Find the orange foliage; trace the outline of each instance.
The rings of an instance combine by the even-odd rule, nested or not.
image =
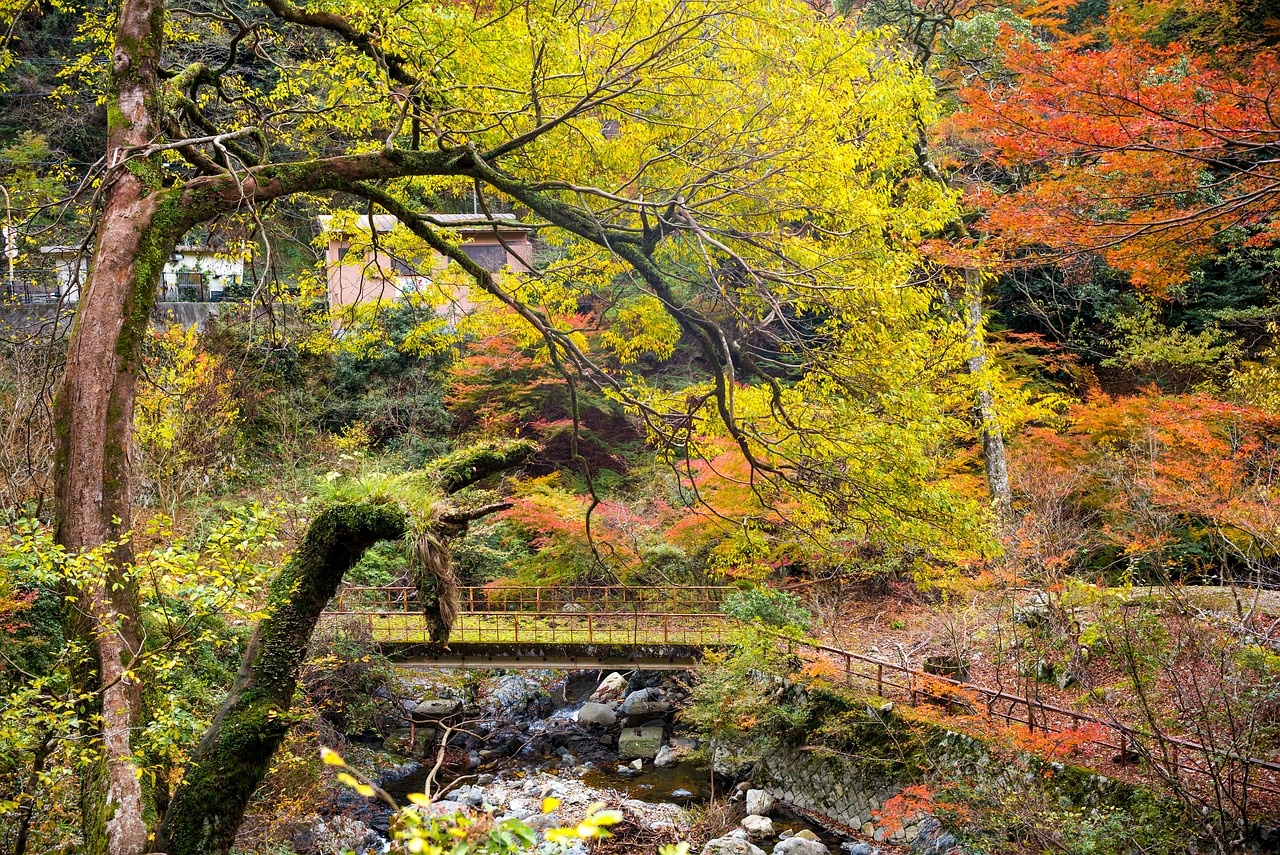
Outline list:
[[[1224,68],[1223,53],[1195,57],[1180,43],[1158,48],[1142,38],[1115,39],[1105,50],[1085,50],[1092,38],[1066,38],[1050,45],[1006,32],[997,50],[1008,73],[973,82],[961,92],[967,111],[955,118],[954,129],[985,149],[986,155],[1018,180],[1012,189],[974,186],[970,201],[986,210],[995,248],[1013,254],[1038,245],[1056,252],[1087,250],[1099,253],[1114,267],[1127,271],[1135,284],[1157,295],[1186,278],[1189,266],[1209,252],[1224,227],[1243,227],[1253,233],[1252,244],[1269,244],[1280,236],[1275,218],[1280,171],[1266,152],[1280,142],[1280,130],[1273,121],[1280,84],[1280,54],[1272,50],[1240,54],[1235,66]],[[1037,8],[1047,21],[1063,14],[1059,2],[1049,0]],[[1216,170],[1210,185],[1205,186],[1207,169]]]
[[[971,812],[963,804],[940,800],[938,791],[926,784],[917,784],[905,787],[897,794],[885,801],[880,808],[872,811],[873,817],[890,835],[902,830],[906,821],[913,820],[923,815],[934,815],[940,813],[947,813],[960,818],[967,818]]]
[[[1009,543],[1024,562],[1051,574],[1069,570],[1089,549],[1111,546],[1128,558],[1161,563],[1169,561],[1168,548],[1186,535],[1189,526],[1212,531],[1222,542],[1244,552],[1275,558],[1280,551],[1280,418],[1263,411],[1198,395],[1172,397],[1150,394],[1119,398],[1100,395],[1070,410],[1071,427],[1063,433],[1041,428],[1030,430],[1011,457],[1014,480],[1026,511]]]
[[[1032,754],[1047,759],[1061,759],[1077,755],[1086,745],[1102,741],[1107,735],[1105,729],[1097,723],[1086,723],[1077,727],[1058,732],[1042,730],[1029,731],[1019,725],[1010,727],[1006,732],[1016,750]]]

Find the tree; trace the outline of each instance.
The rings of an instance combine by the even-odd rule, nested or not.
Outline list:
[[[1201,56],[1180,43],[1157,46],[1143,39],[1133,23],[1119,17],[1112,22],[1117,38],[1108,48],[1081,50],[1074,41],[1045,43],[1009,30],[998,45],[998,72],[975,80],[960,94],[968,109],[958,124],[974,135],[1001,178],[998,184],[977,187],[976,200],[987,209],[996,248],[1025,256],[1039,245],[1055,255],[1086,252],[1099,254],[1112,266],[1128,273],[1133,283],[1158,297],[1185,281],[1190,268],[1228,241],[1266,247],[1276,240],[1277,174],[1272,154],[1280,136],[1273,119],[1280,60],[1275,51],[1222,50]]]
[[[967,257],[960,245],[970,243],[973,237],[959,213],[945,228],[953,244],[946,254],[955,278],[962,282],[961,297],[968,351],[967,366],[975,384],[973,415],[981,445],[988,488],[998,516],[1009,523],[1012,503],[1003,431],[997,409],[983,321],[983,267],[980,257]],[[864,3],[844,0],[836,5],[842,12],[855,13],[868,26],[886,26],[894,28],[922,71],[932,75],[936,89],[945,93],[955,88],[948,80],[953,77],[958,58],[950,42],[958,23],[983,9],[983,4],[966,0],[933,0],[924,3],[893,0],[870,0]],[[922,121],[917,127],[915,149],[922,173],[944,187],[951,189],[951,179],[942,172],[931,151],[929,126]]]
[[[142,784],[129,734],[147,715],[140,691],[139,599],[130,575],[131,471],[129,449],[142,340],[163,263],[183,235],[199,224],[240,217],[254,223],[271,203],[296,194],[342,191],[396,216],[414,236],[461,267],[483,291],[535,329],[571,392],[587,383],[622,401],[647,424],[653,441],[695,455],[702,436],[727,437],[750,464],[752,487],[767,505],[785,491],[807,502],[795,525],[844,527],[927,543],[971,538],[978,516],[942,482],[943,465],[964,421],[951,399],[964,349],[964,329],[926,288],[901,288],[918,262],[915,243],[955,217],[953,193],[918,174],[914,130],[935,115],[927,79],[877,50],[877,37],[833,26],[802,3],[777,0],[745,6],[729,0],[358,2],[343,14],[280,0],[241,7],[218,1],[169,13],[162,0],[122,0],[97,30],[110,49],[107,146],[93,203],[92,275],[82,292],[57,405],[57,539],[71,553],[107,548],[110,573],[68,585],[67,633],[92,653],[80,679],[89,734],[101,745],[101,765],[85,781],[86,851],[129,854],[147,851],[154,803]],[[286,574],[229,698],[160,822],[157,842],[174,853],[227,851],[257,768],[268,760],[285,723],[298,652],[325,596],[365,545],[399,532],[394,512],[363,504],[317,519]],[[708,379],[685,390],[653,389],[604,369],[547,307],[620,282],[666,314],[699,357]],[[539,217],[571,261],[545,274],[501,282],[471,260],[417,202],[427,193],[473,191],[482,212],[517,203]],[[166,43],[166,33],[198,31],[200,50],[186,50],[194,38]],[[912,479],[887,475],[910,459]],[[296,46],[288,58],[274,53],[281,41]]]

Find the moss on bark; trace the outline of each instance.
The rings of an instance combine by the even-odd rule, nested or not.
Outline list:
[[[537,444],[529,440],[512,440],[508,441],[486,442],[468,446],[438,460],[433,466],[443,492],[451,494],[474,484],[489,476],[508,470],[524,462],[537,448]]]
[[[360,502],[333,506],[316,516],[297,552],[270,588],[270,612],[255,632],[234,683],[214,721],[197,747],[156,834],[154,851],[177,855],[211,855],[230,851],[250,797],[263,779],[276,749],[298,717],[290,709],[298,672],[317,621],[345,575],[367,549],[378,541],[400,538],[406,530],[406,515],[397,505]]]

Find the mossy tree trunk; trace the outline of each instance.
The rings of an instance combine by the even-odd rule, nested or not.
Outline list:
[[[983,450],[984,468],[998,522],[1008,524],[1012,514],[1012,499],[1003,434],[995,404],[994,389],[987,370],[988,366],[987,348],[983,333],[983,302],[981,272],[968,268],[965,272],[965,327],[969,353],[967,362],[970,374],[978,378],[978,387],[975,394],[974,417]]]
[[[162,32],[154,23],[163,17],[163,0],[136,0],[121,7],[112,62],[113,93],[108,108],[108,178],[104,186],[91,259],[93,275],[84,285],[56,406],[58,445],[55,480],[57,540],[72,554],[120,541],[131,520],[131,489],[128,459],[140,347],[161,267],[172,249],[172,241],[152,227],[162,204],[151,182],[161,167],[155,160],[130,156],[150,143],[156,133]],[[147,847],[147,798],[134,757],[131,733],[142,720],[141,690],[131,671],[140,645],[138,596],[127,571],[134,561],[131,547],[125,542],[110,550],[107,570],[67,591],[66,636],[82,644],[86,655],[76,674],[81,697],[88,699],[81,710],[87,736],[95,741],[100,752],[96,766],[82,780],[82,816],[86,852],[137,855]]]
[[[194,752],[157,832],[154,851],[177,855],[208,855],[230,851],[250,798],[268,771],[272,756],[296,718],[289,710],[313,629],[345,575],[367,549],[380,540],[399,539],[406,531],[407,517],[397,505],[361,502],[334,506],[317,515],[292,560],[270,588],[270,614],[256,629],[233,685],[214,720]]]

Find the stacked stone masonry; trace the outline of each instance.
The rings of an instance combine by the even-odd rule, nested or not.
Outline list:
[[[761,759],[754,781],[783,803],[827,818],[841,825],[855,829],[878,842],[910,843],[919,834],[918,819],[908,818],[901,827],[889,829],[879,823],[874,813],[902,788],[897,784],[874,779],[852,759],[828,753],[783,750]]]

